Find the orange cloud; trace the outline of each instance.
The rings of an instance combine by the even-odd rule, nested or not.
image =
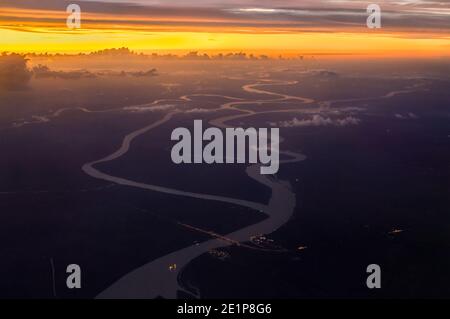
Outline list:
[[[2,39],[2,49],[6,51],[32,52],[86,52],[110,47],[125,46],[138,51],[156,51],[199,50],[203,51],[234,50],[280,53],[293,52],[307,54],[311,52],[327,54],[340,54],[345,53],[383,55],[449,55],[450,34],[446,28],[440,27],[441,16],[432,15],[432,19],[425,19],[422,27],[404,22],[391,23],[379,30],[369,29],[365,26],[365,11],[345,11],[340,15],[324,10],[307,11],[288,9],[250,10],[205,8],[190,9],[164,7],[154,8],[107,4],[103,11],[100,3],[88,3],[86,11],[82,11],[82,30],[69,30],[66,26],[67,12],[50,7],[27,8],[10,6],[1,8],[0,17],[0,35]]]

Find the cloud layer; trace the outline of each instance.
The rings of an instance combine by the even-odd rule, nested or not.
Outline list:
[[[3,50],[15,52],[89,52],[106,48],[126,46],[139,51],[178,51],[227,52],[242,51],[278,55],[287,51],[311,55],[324,54],[361,54],[379,55],[394,54],[411,57],[421,55],[450,56],[450,2],[418,0],[377,1],[382,10],[382,29],[368,29],[366,23],[368,15],[366,9],[371,2],[354,0],[289,0],[261,1],[247,0],[235,1],[200,0],[186,1],[177,0],[93,1],[76,1],[81,7],[81,29],[73,30],[66,27],[66,7],[72,0],[1,0],[0,5],[0,30]]]
[[[270,123],[271,126],[274,126],[288,128],[296,127],[327,126],[335,126],[342,127],[352,125],[356,125],[360,124],[361,120],[357,118],[351,116],[340,119],[333,119],[329,117],[325,117],[315,114],[312,118],[306,119],[299,119],[295,117],[292,120],[282,121],[274,123]]]
[[[255,1],[251,0],[233,1],[200,0],[188,1],[113,1],[78,1],[82,9],[84,23],[94,25],[98,28],[109,28],[114,25],[124,28],[148,30],[163,29],[172,30],[196,28],[222,29],[242,31],[246,28],[255,29],[263,29],[267,32],[286,32],[327,30],[329,32],[338,32],[343,29],[364,28],[367,16],[366,9],[370,1],[340,1],[324,0],[290,1],[286,0],[272,1]],[[382,8],[383,27],[389,29],[426,31],[430,30],[441,33],[450,31],[450,3],[446,1],[376,1]],[[38,23],[59,24],[65,15],[65,8],[72,1],[58,0],[21,0],[3,0],[0,5],[2,8],[0,16],[5,26],[20,28],[17,22],[34,24]]]

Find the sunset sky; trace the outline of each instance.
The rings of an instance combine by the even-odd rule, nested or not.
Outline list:
[[[187,51],[216,52],[241,51],[271,54],[352,54],[426,56],[450,56],[450,2],[429,0],[362,1],[354,0],[240,0],[221,1],[217,0],[165,0],[136,0],[132,1],[118,0],[91,1],[71,0],[0,0],[0,51],[31,52],[88,52],[108,48],[124,46],[140,52],[174,52]],[[69,30],[66,25],[66,6],[71,3],[80,4],[82,11],[82,30]],[[382,29],[368,29],[366,25],[367,14],[366,9],[369,3],[378,3],[382,10]]]

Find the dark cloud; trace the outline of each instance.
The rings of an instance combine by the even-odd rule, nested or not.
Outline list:
[[[157,69],[153,68],[148,70],[142,71],[132,71],[128,72],[124,71],[118,72],[110,71],[92,72],[84,69],[80,70],[62,71],[60,70],[56,71],[52,70],[47,66],[40,64],[34,67],[33,67],[31,71],[35,78],[55,78],[68,80],[72,80],[88,78],[95,78],[99,76],[117,76],[124,77],[128,76],[137,77],[152,77],[158,75]]]
[[[64,71],[54,71],[50,70],[47,66],[42,65],[38,65],[38,66],[33,67],[32,72],[36,78],[51,78],[70,79],[93,78],[97,77],[96,76],[95,74],[90,72],[86,70]]]
[[[0,90],[15,90],[22,89],[26,88],[31,78],[31,73],[27,67],[27,61],[25,57],[20,55],[14,54],[2,54],[0,57]]]
[[[339,77],[339,74],[337,72],[326,70],[320,70],[322,69],[317,70],[313,69],[314,70],[310,70],[302,72],[302,74],[304,74],[309,75],[313,77],[324,78],[335,78]]]
[[[366,9],[370,1],[334,1],[330,0],[302,1],[293,0],[265,1],[242,0],[238,1],[219,1],[213,0],[179,1],[110,1],[77,1],[81,6],[83,12],[109,15],[110,19],[97,21],[85,18],[83,22],[109,25],[120,22],[124,24],[120,17],[133,16],[125,24],[135,27],[139,25],[143,27],[160,26],[232,27],[279,28],[289,31],[309,31],[317,28],[326,29],[330,32],[337,31],[341,28],[358,27],[364,28],[367,16]],[[407,1],[403,0],[393,1],[380,0],[376,2],[381,6],[383,28],[411,29],[430,30],[437,32],[448,32],[450,28],[450,3],[446,1]],[[3,0],[0,5],[5,7],[26,8],[65,11],[66,6],[72,2],[63,0],[43,0],[39,1],[29,0]],[[58,21],[44,16],[26,17],[22,21],[38,21],[53,22]],[[12,21],[15,17],[3,17],[2,20]]]
[[[136,77],[146,77],[157,76],[158,74],[157,70],[153,68],[154,69],[147,70],[147,71],[129,72],[130,75]]]

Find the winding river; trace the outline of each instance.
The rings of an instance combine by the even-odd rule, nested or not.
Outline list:
[[[289,182],[280,180],[275,176],[260,175],[260,165],[249,166],[246,170],[247,175],[257,182],[271,189],[271,196],[267,204],[209,194],[196,193],[138,182],[107,174],[95,168],[96,165],[114,160],[126,154],[129,150],[133,140],[145,133],[166,123],[183,110],[176,110],[167,114],[160,120],[125,136],[119,149],[115,152],[101,159],[85,164],[82,168],[85,173],[92,177],[121,185],[165,193],[177,196],[182,196],[205,200],[216,201],[250,208],[268,216],[265,220],[238,230],[232,233],[181,249],[152,261],[132,271],[121,278],[97,296],[99,298],[132,298],[143,299],[160,297],[172,299],[177,298],[177,291],[185,291],[192,294],[184,289],[180,280],[180,275],[185,267],[194,259],[208,251],[233,244],[249,241],[252,236],[260,234],[269,234],[277,230],[291,218],[296,204],[296,197]],[[281,85],[294,85],[297,81],[278,81],[263,79],[256,83],[244,85],[242,89],[248,93],[272,96],[274,99],[250,100],[227,96],[207,94],[183,95],[176,101],[192,101],[192,97],[201,96],[206,97],[210,96],[219,97],[231,101],[223,104],[216,110],[233,109],[237,114],[212,119],[209,123],[213,126],[223,128],[229,127],[227,122],[260,114],[294,112],[298,111],[306,113],[315,112],[329,108],[332,103],[370,100],[367,98],[317,102],[319,107],[314,110],[298,109],[291,109],[264,111],[258,112],[237,107],[240,106],[281,102],[289,100],[298,101],[304,105],[314,103],[313,99],[282,94],[262,89],[262,87]],[[290,151],[279,151],[290,159],[280,161],[280,165],[303,161],[306,156]],[[410,93],[409,89],[388,93],[380,98],[391,98],[398,94]],[[155,105],[163,100],[158,100],[143,106]],[[176,269],[169,269],[169,265],[177,264]]]
[[[260,222],[238,230],[222,237],[228,239],[217,238],[176,251],[150,262],[129,273],[98,295],[98,298],[134,298],[143,299],[160,297],[172,299],[177,298],[177,291],[185,291],[180,282],[179,277],[184,267],[197,257],[211,250],[231,245],[232,243],[247,242],[252,236],[260,234],[269,234],[275,231],[287,222],[292,216],[296,203],[296,198],[289,182],[279,180],[274,176],[260,175],[260,165],[252,165],[245,170],[249,177],[271,189],[271,197],[267,204],[208,194],[196,193],[149,184],[141,183],[104,173],[95,167],[96,165],[114,160],[126,154],[129,150],[134,139],[149,131],[158,127],[171,120],[179,111],[174,111],[167,114],[160,120],[125,136],[119,149],[113,153],[101,159],[83,165],[82,170],[91,177],[121,185],[165,193],[173,195],[220,202],[247,207],[266,215],[268,218]],[[246,100],[225,96],[219,96],[232,101],[221,105],[220,109],[232,109],[240,113],[235,115],[217,118],[210,121],[211,125],[224,128],[228,127],[226,123],[232,120],[263,113],[272,113],[277,111],[263,112],[258,112],[236,108],[235,106],[268,103],[293,99],[312,104],[313,100],[301,97],[295,97],[259,89],[255,87],[273,85],[288,85],[298,83],[291,81],[273,81],[265,80],[264,83],[251,84],[243,86],[244,91],[251,93],[271,95],[277,98],[266,100]],[[304,160],[305,156],[292,152],[279,152],[291,158],[279,162],[281,164],[297,162]],[[192,96],[182,96],[179,100],[190,101]],[[176,269],[169,270],[169,265],[177,264]],[[207,94],[197,94],[194,96],[212,96]]]

